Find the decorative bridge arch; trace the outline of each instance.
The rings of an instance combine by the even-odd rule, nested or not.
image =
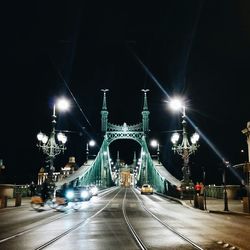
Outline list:
[[[141,148],[141,153],[138,161],[139,163],[139,169],[138,173],[135,177],[138,184],[149,183],[153,185],[156,191],[164,193],[168,192],[171,186],[177,187],[181,185],[181,182],[171,175],[159,161],[153,161],[149,152],[148,147],[146,142],[146,138],[149,132],[149,117],[150,113],[148,109],[147,96],[148,89],[143,89],[143,109],[141,113],[142,117],[142,122],[134,125],[129,125],[125,123],[118,125],[113,124],[108,121],[108,113],[106,95],[109,89],[102,89],[103,93],[103,100],[101,114],[101,127],[104,137],[101,147],[94,161],[88,161],[81,166],[75,173],[56,184],[59,187],[65,183],[69,183],[72,185],[84,185],[95,184],[102,188],[103,188],[115,185],[117,176],[113,174],[112,170],[111,161],[109,150],[109,146],[113,141],[126,139],[133,140],[140,144]]]
[[[106,137],[105,139],[107,140],[108,144],[111,144],[113,141],[123,139],[130,139],[135,141],[142,145],[142,139],[145,134],[142,130],[142,123],[135,125],[130,126],[125,123],[122,125],[121,126],[108,123],[108,127],[106,133]]]
[[[147,95],[148,89],[143,89],[144,94],[144,98],[143,111],[141,112],[142,116],[142,123],[137,124],[133,125],[127,125],[127,123],[123,123],[123,125],[116,125],[108,122],[108,115],[109,113],[107,109],[106,92],[109,90],[105,89],[102,89],[103,93],[103,103],[101,113],[101,125],[102,131],[105,135],[105,139],[110,143],[115,140],[122,139],[131,139],[137,141],[141,146],[142,144],[142,139],[144,135],[144,138],[149,131],[149,115],[150,113],[148,109],[147,99]]]

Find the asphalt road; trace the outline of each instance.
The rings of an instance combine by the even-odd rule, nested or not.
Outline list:
[[[23,206],[4,209],[0,211],[0,249],[8,250],[17,249],[100,249],[106,250],[129,249],[143,249],[137,241],[132,236],[134,232],[141,241],[145,249],[225,249],[226,245],[228,249],[249,249],[250,221],[250,215],[224,214],[216,214],[188,208],[174,201],[168,200],[160,196],[155,195],[141,195],[138,190],[126,188],[117,188],[110,192],[94,197],[88,202],[84,202],[81,208],[76,211],[70,208],[59,211],[46,207],[40,212],[34,211],[28,204]]]

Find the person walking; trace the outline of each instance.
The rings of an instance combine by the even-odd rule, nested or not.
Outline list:
[[[195,188],[196,196],[199,196],[200,195],[201,187],[200,183],[198,182],[196,182]]]
[[[30,191],[30,195],[31,197],[35,195],[36,187],[33,181],[32,181],[29,187]]]

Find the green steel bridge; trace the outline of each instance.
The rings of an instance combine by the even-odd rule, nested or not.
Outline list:
[[[94,184],[101,188],[106,188],[117,185],[120,185],[119,175],[112,169],[109,145],[116,140],[124,140],[124,139],[136,141],[141,147],[139,159],[138,161],[134,158],[132,169],[137,169],[136,173],[132,171],[133,185],[139,186],[145,183],[151,184],[156,192],[167,194],[177,190],[181,185],[181,181],[177,179],[169,173],[159,160],[152,159],[148,149],[146,138],[149,131],[149,113],[147,99],[147,90],[142,90],[144,95],[143,99],[142,122],[135,125],[129,125],[125,123],[121,125],[114,125],[108,121],[108,113],[106,95],[107,90],[103,90],[103,101],[101,113],[101,127],[104,137],[101,147],[95,159],[89,159],[75,172],[71,175],[60,181],[56,182],[56,187],[59,188],[66,183],[74,186],[89,185]],[[119,164],[119,155],[117,160]]]

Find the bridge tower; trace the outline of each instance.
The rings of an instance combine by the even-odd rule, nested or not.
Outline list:
[[[148,93],[149,89],[142,89],[142,90],[144,93],[144,99],[143,110],[141,114],[142,114],[142,124],[144,133],[147,135],[149,131],[149,115],[150,113],[148,109],[147,96],[147,91]]]
[[[103,99],[101,112],[101,128],[103,135],[103,141],[99,151],[95,159],[91,161],[91,158],[85,163],[74,173],[72,175],[57,183],[57,188],[65,183],[69,183],[73,186],[78,185],[76,186],[95,184],[102,188],[109,187],[113,185],[121,183],[122,179],[114,171],[117,169],[112,168],[111,157],[110,158],[109,146],[113,141],[126,139],[135,141],[141,146],[141,153],[137,164],[136,153],[134,155],[133,164],[124,166],[126,168],[121,170],[118,172],[123,172],[123,182],[124,186],[129,186],[134,184],[141,185],[145,183],[150,183],[159,192],[167,192],[163,190],[169,190],[167,182],[174,186],[180,186],[180,181],[171,175],[157,159],[157,161],[153,161],[149,152],[146,140],[149,132],[149,117],[150,113],[148,109],[147,95],[148,89],[142,89],[143,95],[142,122],[132,125],[130,125],[125,122],[119,125],[110,123],[108,117],[109,113],[107,107],[106,93],[110,90],[106,89],[102,89],[103,95]],[[117,156],[117,160],[116,164],[121,165],[118,151]]]
[[[147,93],[150,89],[142,89],[143,95],[143,109],[141,113],[142,117],[142,122],[134,125],[129,125],[125,122],[121,125],[117,125],[109,122],[108,117],[107,100],[106,93],[109,89],[102,89],[103,95],[103,101],[101,113],[101,128],[104,135],[104,140],[106,147],[105,151],[108,151],[109,146],[113,141],[117,140],[126,139],[130,139],[138,142],[143,149],[144,154],[149,154],[147,147],[146,138],[148,134],[149,130],[149,115],[150,113],[148,109]],[[148,173],[147,168],[148,162],[145,160],[148,156],[143,156],[144,162],[141,171],[140,178],[143,183],[148,181],[148,176],[147,178]],[[134,157],[134,164],[136,164],[136,160]],[[103,162],[104,166],[106,164]],[[115,174],[110,174],[113,176]],[[136,157],[136,155],[133,156]]]
[[[103,91],[103,101],[101,113],[101,129],[104,134],[106,133],[108,125],[108,115],[109,113],[107,109],[106,96],[106,92],[110,91],[107,89],[103,89],[100,91]]]

